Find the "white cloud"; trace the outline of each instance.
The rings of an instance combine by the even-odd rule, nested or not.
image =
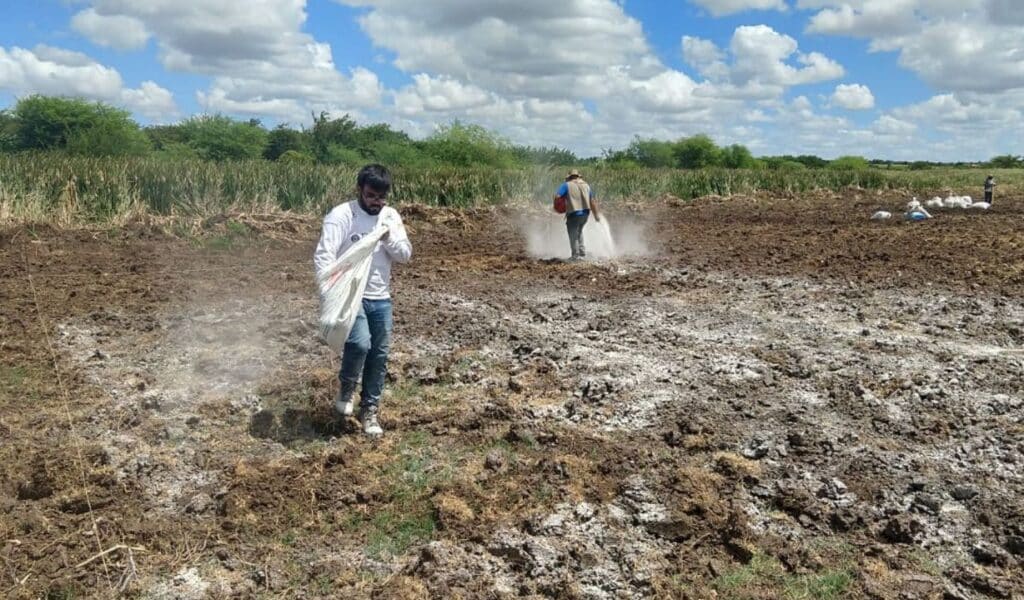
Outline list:
[[[969,94],[939,94],[923,102],[893,110],[891,117],[912,124],[935,140],[926,147],[917,147],[919,159],[922,153],[933,159],[953,161],[970,160],[984,160],[1000,154],[1019,153],[1019,141],[1024,134],[1024,90],[990,95]]]
[[[915,73],[935,88],[946,91],[1000,91],[1024,87],[1024,10],[1017,0],[799,0],[799,8],[820,9],[810,20],[807,32],[868,38],[873,51],[898,51],[900,64]]]
[[[987,0],[985,4],[986,12],[992,24],[1003,25],[1024,25],[1024,12],[1019,0]]]
[[[735,62],[732,69],[732,78],[735,83],[759,82],[771,85],[788,86],[825,81],[843,76],[844,71],[841,66],[819,53],[799,54],[796,59],[805,66],[797,68],[785,62],[797,51],[798,45],[794,38],[780,33],[765,25],[741,26],[735,31],[730,46]]]
[[[495,103],[495,96],[478,87],[466,84],[448,77],[435,78],[422,73],[414,76],[414,84],[398,92],[395,103],[397,111],[404,116],[415,116],[425,112],[443,112],[462,111]]]
[[[819,3],[801,2],[800,6],[806,8],[816,5],[829,6],[812,17],[808,26],[808,32],[859,37],[883,37],[911,32],[916,28],[918,23],[915,10],[920,0],[868,0],[860,2],[825,2]]]
[[[771,10],[786,11],[788,8],[784,0],[691,0],[692,3],[705,8],[708,12],[714,16],[724,16],[751,10]]]
[[[71,27],[87,38],[97,44],[122,50],[134,50],[144,47],[149,37],[144,24],[140,21],[131,17],[115,15],[111,16],[105,16],[97,13],[95,9],[89,8],[78,13],[72,18]]]
[[[848,110],[865,110],[872,109],[875,104],[875,99],[870,89],[866,86],[858,84],[840,84],[836,88],[831,98],[832,104]]]
[[[846,73],[843,67],[820,53],[799,54],[797,40],[764,25],[738,27],[732,36],[729,48],[733,63],[726,62],[726,55],[712,41],[687,36],[682,42],[684,58],[709,80],[702,83],[697,94],[708,97],[766,99],[778,97],[789,87],[838,79]]]
[[[171,122],[179,115],[179,110],[170,91],[151,81],[144,81],[138,89],[124,89],[121,94],[121,102],[129,109],[146,117],[155,122]]]
[[[405,72],[421,72],[457,78],[510,98],[596,98],[614,93],[607,79],[621,82],[620,71],[627,69],[629,79],[653,76],[663,69],[649,48],[640,23],[625,13],[619,4],[610,0],[569,0],[565,2],[530,0],[515,3],[497,2],[467,3],[463,0],[436,0],[432,2],[414,3],[398,0],[338,0],[345,4],[370,8],[359,22],[376,45],[387,48],[396,54],[394,65]]]
[[[914,123],[896,118],[890,115],[883,115],[876,120],[872,126],[872,130],[880,135],[902,137],[909,140],[917,132],[918,126]]]
[[[706,132],[722,144],[743,143],[758,151],[893,156],[897,145],[915,148],[917,159],[932,148],[920,140],[951,140],[966,152],[988,152],[961,141],[981,130],[993,146],[1002,148],[1021,138],[1022,72],[1020,12],[1011,0],[693,0],[715,16],[750,10],[787,10],[789,5],[810,11],[808,33],[867,38],[872,49],[897,51],[900,63],[943,93],[928,102],[883,114],[867,127],[820,111],[830,106],[864,110],[874,107],[874,93],[864,86],[839,85],[829,99],[782,101],[789,89],[844,78],[845,68],[822,53],[801,51],[797,40],[762,24],[739,27],[725,46],[691,35],[681,37],[681,55],[693,69],[687,75],[660,62],[639,24],[621,0],[525,0],[518,2],[447,0],[334,0],[361,9],[360,25],[369,38],[411,81],[397,89],[386,89],[371,68],[338,69],[331,46],[306,32],[306,0],[254,0],[245,3],[202,0],[83,0],[86,5],[71,22],[74,29],[99,44],[122,49],[138,48],[152,39],[165,69],[211,77],[210,85],[195,94],[204,110],[303,122],[312,111],[348,112],[360,120],[385,121],[419,136],[456,118],[488,126],[520,143],[564,146],[588,155],[600,148],[624,146],[633,136],[671,138]],[[132,106],[155,116],[173,109],[171,94],[151,81],[127,91],[118,73],[86,56],[53,49],[36,50],[30,59],[9,49],[0,55],[0,82],[18,81],[21,90],[79,94]]]
[[[726,55],[718,46],[711,41],[685,35],[682,39],[682,48],[684,60],[704,76],[714,80],[720,80],[728,77],[728,68],[725,63]]]
[[[918,74],[926,81],[941,90],[991,92],[1024,87],[1024,27],[995,28],[978,23],[961,23],[942,22],[925,27],[921,32],[899,41],[901,48],[900,63]]]
[[[116,69],[99,64],[85,54],[39,44],[33,51],[14,46],[8,50],[0,46],[0,89],[20,94],[33,94],[77,96],[123,106],[152,119],[157,119],[176,116],[179,111],[170,92],[151,81],[146,81],[137,89],[124,88],[122,77]]]
[[[678,112],[704,108],[707,104],[707,100],[698,99],[695,94],[697,87],[694,81],[684,74],[674,71],[666,71],[656,76],[644,81],[637,82],[633,84],[639,108],[652,112]]]
[[[924,102],[897,109],[891,112],[896,116],[911,121],[929,123],[939,129],[952,133],[975,131],[1000,127],[1006,124],[1019,124],[1023,121],[1020,105],[1000,105],[999,98],[994,102],[973,101],[955,94],[939,94]]]
[[[492,92],[447,76],[436,77],[423,73],[413,76],[413,83],[393,92],[393,117],[387,121],[416,135],[427,135],[440,125],[459,119],[496,130],[520,144],[568,147],[579,141],[582,132],[594,126],[594,117],[580,102],[568,100],[522,99],[509,99]]]
[[[311,110],[330,110],[355,114],[361,109],[375,108],[381,101],[383,90],[375,73],[364,68],[357,68],[347,75],[336,69],[330,45],[316,40],[302,29],[307,17],[305,10],[306,0],[250,0],[246,2],[210,2],[206,0],[90,0],[92,7],[82,12],[108,20],[116,19],[136,23],[156,40],[161,63],[168,70],[211,76],[213,80],[208,90],[197,92],[197,99],[206,110],[239,114],[276,116],[288,120],[307,120]]]
[[[39,93],[49,95],[72,95],[108,100],[117,96],[122,88],[122,78],[116,70],[99,64],[83,54],[43,45],[39,45],[33,50],[14,47],[8,50],[0,48],[0,87],[17,92]]]

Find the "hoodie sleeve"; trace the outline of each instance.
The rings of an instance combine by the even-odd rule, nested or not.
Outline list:
[[[315,272],[318,276],[328,268],[338,258],[340,249],[351,228],[351,219],[347,220],[336,215],[333,211],[325,217],[320,238],[313,256]]]
[[[412,256],[412,247],[400,215],[396,210],[389,211],[388,217],[385,223],[389,229],[390,233],[387,240],[383,242],[384,249],[392,260],[399,263],[406,263],[410,261]]]

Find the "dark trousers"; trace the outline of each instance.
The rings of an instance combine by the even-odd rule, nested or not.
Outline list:
[[[571,251],[572,258],[582,258],[586,256],[583,238],[583,230],[589,218],[589,213],[580,215],[570,215],[566,217],[566,221]]]
[[[984,201],[987,203],[991,204],[993,199],[993,191],[991,190],[986,190],[984,193]]]

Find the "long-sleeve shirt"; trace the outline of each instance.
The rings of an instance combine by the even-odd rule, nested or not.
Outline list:
[[[321,236],[314,254],[314,265],[318,275],[325,270],[352,245],[381,224],[388,226],[390,233],[386,239],[378,243],[373,255],[370,274],[364,293],[364,298],[377,300],[390,298],[390,277],[393,262],[406,263],[412,258],[412,247],[400,215],[392,207],[384,207],[378,215],[370,215],[361,208],[355,199],[337,206],[324,218]]]

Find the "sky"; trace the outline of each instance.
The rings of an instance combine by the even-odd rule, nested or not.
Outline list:
[[[310,125],[313,113],[348,114],[361,123],[385,122],[419,139],[455,120],[482,125],[521,145],[568,148],[583,157],[625,147],[635,137],[670,140],[705,132],[721,145],[744,144],[756,155],[811,154],[829,158],[848,154],[895,160],[979,161],[1003,154],[1024,155],[1024,0],[5,0],[0,29],[0,108],[31,94],[77,96],[125,107],[143,124],[172,123],[196,114],[221,114],[296,127]]]

